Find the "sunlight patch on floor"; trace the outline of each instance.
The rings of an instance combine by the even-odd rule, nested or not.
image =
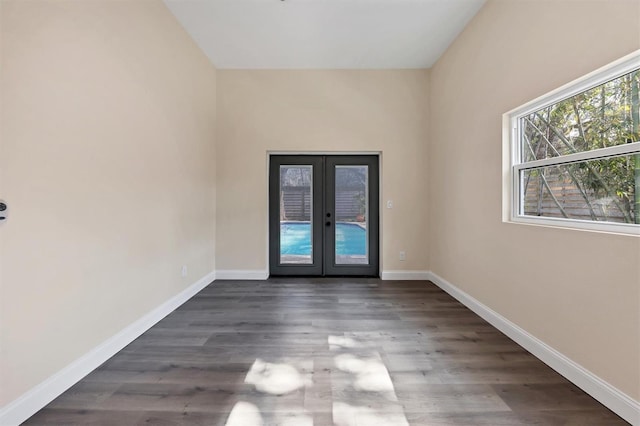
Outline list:
[[[403,408],[399,403],[390,374],[380,354],[376,349],[375,342],[368,339],[364,341],[358,341],[355,337],[329,336],[328,340],[331,350],[334,354],[333,361],[336,368],[332,373],[331,383],[334,400],[332,404],[332,412],[334,424],[338,426],[409,426]]]
[[[325,413],[330,410],[335,426],[409,426],[403,408],[399,402],[387,367],[377,348],[375,339],[360,340],[356,337],[329,335],[327,341],[329,352],[317,353],[317,357],[290,358],[286,357],[256,358],[246,375],[244,382],[250,388],[241,401],[236,402],[226,422],[226,426],[259,426],[276,424],[282,426],[314,426],[314,418],[307,408],[320,401],[326,403]],[[315,373],[318,389],[310,390],[315,385],[312,377]]]
[[[256,390],[273,395],[281,395],[293,392],[307,385],[311,385],[310,380],[306,380],[300,372],[294,366],[284,363],[272,363],[266,362],[260,359],[256,359],[247,375],[244,382],[255,386]]]
[[[263,426],[263,420],[259,410],[255,405],[248,402],[240,401],[234,405],[225,426]]]
[[[339,370],[353,374],[352,383],[353,388],[358,391],[377,392],[386,399],[390,401],[397,401],[397,399],[391,378],[387,369],[383,362],[379,358],[371,357],[360,357],[350,354],[341,354],[334,358],[335,365]]]
[[[362,345],[354,339],[349,337],[343,336],[335,336],[329,335],[328,340],[330,350],[336,350],[346,348],[344,349],[351,348],[356,348]]]
[[[313,417],[304,407],[304,390],[312,386],[311,376],[313,369],[313,360],[303,359],[278,358],[267,361],[259,357],[252,364],[245,378],[244,383],[256,391],[246,393],[244,401],[236,402],[225,424],[227,426],[259,426],[268,425],[291,426],[314,426]]]
[[[400,405],[394,411],[396,412],[382,411],[369,407],[351,405],[343,402],[333,402],[333,421],[336,426],[410,426]]]

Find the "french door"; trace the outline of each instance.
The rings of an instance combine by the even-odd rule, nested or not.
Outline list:
[[[364,276],[379,276],[379,193],[378,156],[367,156],[275,155],[270,157],[269,184],[269,257],[270,275],[339,276],[355,275]]]

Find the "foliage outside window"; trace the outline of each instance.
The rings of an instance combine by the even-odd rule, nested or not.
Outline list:
[[[518,109],[506,115],[510,128],[513,189],[512,198],[512,219],[531,222],[542,221],[548,224],[594,228],[632,233],[640,233],[640,56],[636,53]]]

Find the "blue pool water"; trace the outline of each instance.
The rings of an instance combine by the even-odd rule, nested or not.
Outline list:
[[[311,225],[306,222],[281,222],[280,238],[282,255],[311,255]],[[336,223],[336,254],[341,255],[366,255],[366,231],[361,227],[355,224],[347,223]]]

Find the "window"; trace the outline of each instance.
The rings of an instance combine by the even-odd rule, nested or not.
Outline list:
[[[509,159],[509,170],[505,182],[505,198],[508,221],[589,229],[640,235],[640,50],[605,67],[504,115],[505,137],[505,153]]]

